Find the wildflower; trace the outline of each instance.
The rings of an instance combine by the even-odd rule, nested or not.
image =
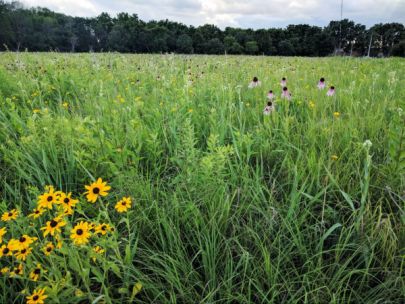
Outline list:
[[[96,255],[100,255],[104,253],[105,251],[104,249],[99,246],[95,246],[94,248],[93,246],[93,251]],[[93,256],[92,259],[94,263],[96,260],[96,256]]]
[[[309,106],[312,110],[315,106],[315,103],[312,101],[309,102]]]
[[[363,148],[364,147],[368,149],[372,146],[372,142],[370,140],[366,140],[363,144]]]
[[[18,275],[23,275],[24,271],[23,270],[23,266],[24,265],[20,264],[16,267],[14,267],[13,271],[10,272],[10,277],[14,277]]]
[[[95,203],[99,195],[104,196],[105,196],[109,193],[106,192],[112,188],[105,183],[107,182],[103,182],[101,178],[98,178],[97,181],[88,186],[86,185],[85,187],[88,191],[85,192],[87,200],[92,203]]]
[[[111,226],[109,224],[103,223],[104,224],[100,224],[94,227],[94,230],[96,234],[99,234],[104,235],[109,231],[111,230]]]
[[[27,216],[29,217],[33,217],[35,219],[41,216],[44,212],[44,210],[40,208],[35,208],[32,212],[32,213]]]
[[[71,198],[71,192],[70,192],[67,194],[63,193],[59,196],[58,203],[62,205],[65,210],[73,207],[77,204],[79,200]]]
[[[53,187],[51,185],[48,189],[48,192],[46,192],[38,197],[38,208],[45,208],[52,209],[54,203],[57,203],[58,199],[58,192],[55,192]]]
[[[32,248],[30,247],[26,247],[28,248],[24,248],[20,250],[15,253],[15,256],[17,260],[21,260],[25,261],[28,255],[32,252]]]
[[[39,109],[33,109],[33,113],[36,114],[38,114],[42,111]]]
[[[287,85],[287,81],[285,77],[283,77],[280,83],[281,86],[284,87]]]
[[[66,110],[69,106],[70,105],[66,102],[65,101],[62,105]]]
[[[141,282],[138,282],[134,284],[132,293],[132,297],[136,296],[142,289],[142,287],[143,287]]]
[[[41,288],[43,289],[36,289],[31,295],[26,297],[27,301],[27,304],[44,304],[44,301],[48,296],[44,294],[45,292],[45,288]]]
[[[188,112],[191,113],[193,112],[193,109],[189,108],[191,109],[188,109]]]
[[[272,101],[268,101],[267,104],[268,105],[264,108],[263,113],[264,115],[268,115],[272,113],[274,110],[273,102]]]
[[[327,92],[327,96],[333,96],[335,93],[335,87],[333,86],[331,86],[329,90]]]
[[[79,298],[84,296],[84,292],[79,289],[76,289],[75,292],[75,296]]]
[[[7,256],[12,256],[12,247],[11,249],[10,244],[5,245],[5,244],[0,247],[0,257]]]
[[[36,267],[32,270],[29,276],[30,279],[34,281],[37,281],[42,273],[45,272],[46,272],[42,267],[40,263],[37,263]]]
[[[333,161],[336,161],[340,158],[336,155],[332,155],[331,158]]]
[[[85,244],[89,241],[89,237],[91,236],[90,230],[89,223],[81,221],[81,222],[74,227],[71,231],[71,233],[70,237],[73,241],[75,245],[80,245]]]
[[[131,198],[129,197],[123,197],[122,200],[118,201],[116,205],[115,204],[115,209],[120,213],[126,212],[130,207],[131,209]]]
[[[55,237],[56,242],[57,240],[56,248],[58,249],[62,248],[63,244],[63,241],[60,235],[61,234],[56,234]]]
[[[53,236],[54,236],[55,232],[61,233],[61,227],[65,226],[67,224],[62,220],[63,219],[59,216],[50,221],[47,221],[46,226],[39,229],[43,230],[43,235],[45,236],[49,234]]]
[[[289,100],[291,99],[291,94],[289,92],[287,87],[283,87],[283,91],[282,92],[281,97],[286,99]]]
[[[48,242],[42,249],[46,256],[49,256],[52,252],[54,250],[54,246],[52,242]]]
[[[267,97],[269,100],[273,100],[274,98],[274,94],[272,90],[270,90],[267,95]]]
[[[4,228],[0,228],[0,245],[3,241],[3,237],[7,232],[6,227],[2,227]]]
[[[338,112],[334,112],[333,115],[335,118],[339,118],[340,117],[340,113]]]
[[[4,275],[5,274],[10,272],[10,268],[8,267],[4,267],[0,269],[0,273]]]
[[[18,216],[18,210],[14,209],[13,209],[10,211],[4,212],[2,216],[1,215],[1,220],[4,221],[8,221],[15,220]]]
[[[27,235],[23,235],[18,239],[11,239],[9,242],[9,244],[11,248],[13,251],[17,251],[22,249],[27,248],[38,239],[35,237],[31,237]]]
[[[320,79],[317,86],[320,90],[325,88],[325,80],[323,77],[321,78]]]
[[[252,89],[250,88],[254,88],[261,85],[261,80],[260,82],[256,76],[252,78],[254,79],[250,82],[250,83],[248,87],[248,88]]]

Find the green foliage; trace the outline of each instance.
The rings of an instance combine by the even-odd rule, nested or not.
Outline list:
[[[405,183],[403,170],[404,116],[398,108],[403,108],[404,59],[398,58],[380,59],[267,57],[150,55],[106,54],[0,53],[0,66],[5,82],[0,100],[0,213],[16,207],[25,213],[32,210],[40,190],[51,184],[81,200],[77,215],[84,218],[95,216],[116,226],[116,232],[104,242],[111,250],[94,263],[88,247],[78,250],[70,245],[52,259],[42,260],[52,284],[47,290],[49,303],[214,303],[398,303],[403,296],[403,224],[405,219],[403,193]],[[2,276],[0,280],[0,302],[24,303],[26,294],[47,281],[31,282],[27,276],[11,280]],[[111,197],[94,205],[85,202],[83,185],[100,176],[112,186]],[[194,49],[202,47],[222,31],[209,25],[198,30],[198,35],[191,35]],[[228,28],[223,51],[235,44],[244,45],[254,37],[253,32],[238,33]],[[0,222],[13,235],[34,232],[29,219],[21,217],[16,225]],[[111,205],[124,196],[133,197],[133,209],[123,217],[117,214]],[[98,17],[97,33],[106,39],[114,24],[113,18],[103,15]],[[275,110],[270,116],[262,115],[269,89],[275,92]],[[316,87],[320,77],[337,88],[333,98]],[[280,79],[286,76],[292,100],[281,100]],[[278,43],[261,33],[261,44],[278,48]],[[120,24],[132,27],[133,16],[121,15]],[[263,83],[254,89],[247,89],[253,75]],[[291,31],[311,31],[306,27],[295,27]],[[33,260],[27,260],[24,265],[30,270]],[[171,33],[159,30],[162,38]],[[167,38],[168,46],[178,41]],[[6,260],[0,257],[1,269]],[[39,233],[38,243],[45,239]]]

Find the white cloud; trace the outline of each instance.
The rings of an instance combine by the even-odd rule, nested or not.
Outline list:
[[[207,23],[212,23],[221,27],[232,26],[250,27],[255,28],[266,27],[285,26],[289,24],[305,23],[324,26],[331,20],[338,20],[340,16],[340,0],[201,0],[117,0],[113,1],[105,0],[20,0],[28,6],[40,6],[71,15],[80,16],[95,16],[105,11],[113,15],[123,11],[138,14],[141,19],[148,20],[153,20],[167,19],[198,26]],[[405,0],[345,0],[343,13],[343,17],[369,26],[379,22],[405,22]]]

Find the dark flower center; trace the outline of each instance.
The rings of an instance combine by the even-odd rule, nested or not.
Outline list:
[[[52,196],[48,196],[47,199],[48,202],[50,202],[54,199],[53,198]]]
[[[282,81],[285,81],[287,79],[284,77],[283,76]]]
[[[320,82],[324,82],[326,80],[323,78],[324,77],[320,78]]]
[[[333,86],[331,86],[330,89],[333,90],[336,88]]]
[[[10,252],[9,248],[4,248],[3,250],[3,254],[8,254]]]
[[[106,226],[104,225],[100,228],[104,231],[106,230]]]
[[[46,250],[47,252],[51,252],[52,250],[52,248],[51,247],[47,247]]]
[[[62,201],[66,204],[68,204],[70,200],[69,198],[66,198]]]
[[[36,294],[33,298],[34,301],[37,301],[39,298],[38,294],[37,296]]]
[[[287,91],[289,89],[287,87],[283,87],[283,91]]]
[[[121,206],[125,206],[126,204],[126,202],[124,200],[121,204],[123,205]]]
[[[25,254],[26,253],[26,249],[22,249],[20,252],[21,254]]]
[[[93,187],[93,192],[94,194],[98,194],[100,191],[101,190],[97,187],[95,187],[94,189]]]
[[[54,220],[53,219],[50,223],[50,226],[53,228],[57,226],[58,224],[58,222]]]
[[[34,274],[38,274],[36,275],[40,274],[41,270],[40,268],[37,268],[34,270]]]
[[[268,106],[272,106],[272,102],[268,102],[267,104]]]
[[[22,236],[23,237],[20,237],[19,241],[20,243],[24,243],[26,240],[26,238]]]
[[[253,82],[258,82],[258,78],[256,77],[254,77],[253,80]]]
[[[268,92],[271,94],[274,92],[271,90]]]
[[[76,234],[78,235],[82,235],[83,234],[83,230],[81,229],[77,229]]]
[[[37,210],[33,213],[38,214],[41,212],[38,210]]]
[[[20,269],[15,269],[14,273],[15,272],[17,274],[21,273],[20,272]]]
[[[13,214],[14,213],[10,212],[8,214],[9,217],[13,216]]]

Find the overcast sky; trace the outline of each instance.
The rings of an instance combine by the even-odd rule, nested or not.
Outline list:
[[[184,23],[184,24],[197,26],[207,23],[214,24],[222,28],[229,26],[247,28],[256,28],[283,27],[289,24],[305,23],[322,26],[327,25],[330,20],[340,20],[340,0],[110,0],[19,0],[27,6],[37,6],[46,7],[52,10],[74,16],[86,16],[91,17],[96,16],[102,12],[107,12],[113,15],[120,12],[136,13],[144,21],[166,19]],[[385,22],[396,22],[405,23],[405,0],[344,0],[343,17],[370,26],[376,23]]]

